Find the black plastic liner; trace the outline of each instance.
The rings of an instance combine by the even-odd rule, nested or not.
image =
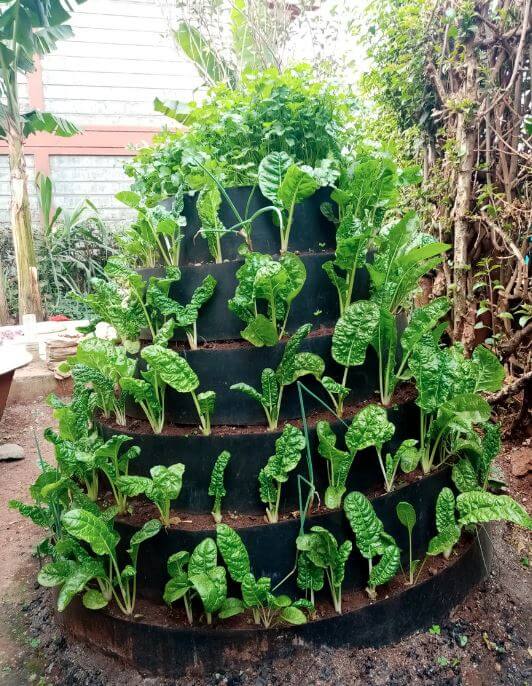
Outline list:
[[[130,463],[130,473],[147,476],[151,467],[159,464],[167,466],[179,462],[185,464],[184,486],[176,507],[190,512],[209,513],[212,508],[212,499],[208,494],[208,486],[212,469],[217,456],[224,450],[228,450],[232,456],[225,472],[225,486],[227,493],[223,503],[224,510],[242,513],[257,513],[265,511],[259,497],[258,484],[258,473],[275,451],[275,442],[281,432],[260,431],[241,433],[236,429],[222,435],[203,436],[196,433],[181,435],[130,434],[134,440],[126,446],[136,445],[141,448],[140,456]],[[415,403],[411,402],[388,409],[388,417],[397,427],[391,442],[383,447],[383,455],[388,450],[393,451],[404,438],[418,438],[419,412]],[[374,448],[370,448],[357,454],[347,482],[349,489],[365,490],[383,481]],[[305,452],[297,469],[292,472],[289,481],[282,487],[282,506],[287,512],[298,508],[297,473],[309,479]],[[311,424],[308,428],[316,488],[323,493],[327,485],[326,460],[318,455],[315,427]],[[128,433],[127,429],[123,430],[111,429],[103,423],[97,423],[105,439],[116,433]],[[343,446],[344,426],[338,421],[330,423],[339,436],[338,446]]]
[[[132,665],[143,673],[173,677],[178,674],[201,670],[207,672],[240,669],[255,665],[263,659],[289,658],[297,660],[298,644],[307,643],[332,647],[377,647],[397,642],[412,633],[442,622],[449,614],[488,573],[491,565],[492,550],[487,534],[481,528],[464,552],[439,573],[390,597],[383,597],[352,612],[311,622],[297,627],[286,627],[269,630],[258,628],[232,630],[221,625],[211,628],[204,626],[179,628],[148,623],[140,617],[134,620],[113,616],[104,611],[95,612],[84,608],[77,597],[60,617],[68,635]]]
[[[240,382],[245,382],[260,391],[260,380],[263,369],[269,367],[275,370],[280,362],[285,348],[285,341],[275,346],[258,348],[247,343],[230,347],[203,347],[196,350],[184,349],[182,353],[199,378],[200,386],[197,392],[212,390],[217,393],[216,404],[212,419],[212,425],[232,425],[237,426],[266,423],[264,412],[260,404],[239,391],[230,390],[231,385]],[[352,389],[348,400],[354,403],[372,397],[378,384],[378,358],[371,347],[367,353],[366,360],[362,365],[350,368],[346,385]],[[166,420],[181,425],[197,426],[199,420],[191,395],[178,393],[171,388],[166,389]],[[325,333],[308,337],[302,342],[301,351],[319,354],[325,362],[326,374],[340,381],[344,370],[331,358],[331,333]],[[301,416],[296,383],[284,389],[280,419],[292,419]],[[309,375],[300,380],[316,395],[330,405],[330,398],[319,382]],[[127,415],[137,418],[144,418],[141,408],[130,401],[127,410]],[[320,402],[309,396],[306,404],[308,412],[321,406]],[[144,362],[139,360],[139,369],[144,368]]]
[[[289,241],[289,251],[316,251],[326,248],[335,248],[335,225],[324,217],[320,207],[323,202],[330,202],[331,188],[320,188],[315,194],[296,206]],[[209,252],[206,240],[198,234],[201,224],[196,209],[196,196],[185,196],[185,206],[184,213],[187,219],[180,255],[180,263],[185,264],[201,262],[212,262],[213,258]],[[279,229],[273,222],[273,212],[262,213],[252,224],[252,250],[273,254],[280,253]],[[250,218],[260,209],[273,204],[262,195],[258,187],[245,186],[232,188],[226,191],[237,211],[243,220]],[[238,247],[245,242],[243,237],[234,233],[229,233],[221,238],[222,253],[223,259],[238,259]],[[227,229],[240,221],[223,196],[219,214],[221,221]],[[173,202],[171,198],[160,203],[170,210]]]
[[[245,323],[229,310],[227,303],[234,295],[238,284],[236,272],[244,261],[233,261],[220,264],[208,263],[200,265],[186,265],[181,268],[182,276],[181,280],[173,284],[169,296],[184,305],[189,302],[193,292],[202,282],[207,275],[211,275],[216,279],[217,283],[213,296],[200,310],[197,326],[199,341],[230,340],[241,338],[240,332],[245,327]],[[301,291],[292,303],[287,324],[287,333],[292,333],[300,326],[308,322],[315,327],[334,327],[339,316],[338,296],[337,291],[321,267],[325,262],[334,258],[334,253],[300,254],[307,272],[307,279]],[[369,291],[367,271],[361,268],[357,273],[353,300],[367,299]],[[153,276],[160,277],[164,276],[164,268],[138,270],[146,280]],[[186,336],[181,329],[176,332],[175,340],[186,340]],[[145,330],[142,336],[149,341],[149,331]]]
[[[430,539],[435,533],[435,505],[437,497],[443,487],[452,485],[449,468],[437,472],[373,500],[375,511],[383,522],[385,530],[393,536],[402,550],[403,564],[408,562],[408,541],[406,529],[398,521],[395,509],[398,502],[407,500],[415,507],[418,520],[413,532],[413,543],[414,559],[422,557],[425,553]],[[273,587],[286,577],[294,566],[296,551],[296,539],[300,532],[300,520],[294,518],[274,524],[252,526],[237,529],[248,550],[255,575],[271,577]],[[207,536],[215,537],[214,522],[211,530],[189,531],[174,528],[163,530],[155,537],[143,543],[138,565],[138,589],[141,594],[154,599],[160,599],[168,578],[166,562],[170,555],[181,550],[191,551]],[[312,516],[307,519],[305,531],[316,525],[325,527],[341,542],[347,539],[353,540],[354,536],[342,509]],[[358,589],[366,587],[368,574],[368,563],[354,547],[346,567],[346,574],[343,589]],[[116,528],[122,536],[125,550],[131,535],[138,529],[122,521],[116,521]],[[295,573],[278,588],[281,592],[298,595]],[[224,522],[232,527],[232,517],[225,515]],[[350,490],[361,487],[351,485]]]

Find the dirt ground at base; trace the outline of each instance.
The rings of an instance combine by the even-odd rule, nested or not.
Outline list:
[[[24,447],[27,456],[23,461],[0,464],[0,686],[32,684],[39,686],[270,686],[343,686],[348,684],[368,686],[451,685],[479,686],[532,684],[532,602],[529,561],[532,557],[529,535],[510,525],[498,524],[492,535],[495,551],[495,562],[490,576],[445,622],[428,632],[417,633],[395,645],[379,649],[308,649],[287,645],[283,657],[273,661],[264,661],[233,673],[209,673],[166,680],[145,677],[81,646],[67,643],[54,619],[50,594],[36,585],[35,574],[38,564],[31,554],[40,532],[6,505],[10,499],[26,499],[27,487],[38,473],[34,431],[45,458],[51,458],[52,446],[41,439],[43,429],[52,423],[51,410],[42,403],[8,407],[0,424],[0,442],[16,442]],[[508,480],[509,492],[530,510],[531,492],[530,475],[517,476],[511,472],[515,458],[532,449],[529,443],[506,445],[499,462]]]

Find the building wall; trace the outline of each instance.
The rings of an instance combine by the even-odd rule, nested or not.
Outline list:
[[[154,132],[171,121],[153,111],[153,98],[189,101],[200,84],[194,69],[177,51],[168,32],[168,24],[158,0],[88,0],[76,9],[70,21],[75,36],[60,43],[57,50],[43,59],[36,72],[29,77],[29,84],[21,83],[21,99],[30,106],[49,111],[72,120],[83,130],[83,134],[67,140],[38,133],[27,141],[28,167],[48,174],[54,182],[56,204],[70,209],[85,197],[90,198],[101,212],[103,218],[110,223],[122,223],[131,217],[131,212],[114,199],[115,193],[131,184],[122,169],[122,164],[134,151],[131,146],[149,143]],[[8,224],[9,188],[8,166],[4,147],[0,147],[0,224]],[[31,187],[33,214],[37,216],[32,170]]]

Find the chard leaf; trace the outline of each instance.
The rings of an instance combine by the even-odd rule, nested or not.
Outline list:
[[[377,516],[370,502],[362,493],[354,491],[348,494],[344,500],[344,511],[351,527],[355,535],[355,542],[362,556],[367,559],[371,559],[377,555],[384,553],[385,546],[383,539],[384,530],[382,522]]]
[[[161,529],[161,521],[153,519],[145,523],[142,528],[133,534],[130,540],[129,549],[130,554],[135,563],[140,545],[147,540],[157,535]]]
[[[188,572],[190,577],[195,575],[206,574],[215,569],[217,565],[217,549],[215,541],[211,538],[208,537],[199,543],[191,554],[188,564]]]
[[[232,617],[242,613],[245,610],[243,602],[238,598],[234,598],[230,597],[225,599],[218,614],[219,619],[224,619]]]
[[[532,529],[532,519],[523,507],[510,497],[506,495],[495,495],[485,491],[470,491],[459,495],[456,500],[456,504],[459,514],[459,523],[463,525],[502,520],[508,521],[528,529]]]
[[[307,553],[301,552],[298,557],[297,578],[297,584],[300,589],[305,590],[311,590],[318,591],[322,589],[324,585],[324,576],[325,572],[324,568],[319,567],[312,562]]]
[[[247,608],[253,608],[260,607],[267,604],[267,597],[270,592],[271,582],[270,578],[262,577],[256,580],[252,573],[247,573],[242,579],[241,585],[242,596],[244,603]]]
[[[487,422],[484,426],[484,434],[481,443],[481,451],[477,458],[477,470],[480,483],[484,485],[489,477],[493,462],[499,453],[501,448],[501,432],[499,424],[494,424]]]
[[[315,193],[319,186],[314,177],[304,171],[296,165],[292,164],[285,173],[278,191],[277,196],[285,210],[289,210],[296,204],[301,202]]]
[[[427,554],[431,556],[436,556],[442,554],[446,555],[448,557],[453,548],[459,541],[461,533],[461,529],[456,524],[447,529],[444,529],[431,539],[428,546]]]
[[[107,555],[114,556],[116,547],[120,539],[119,535],[106,524],[103,519],[87,511],[79,509],[73,509],[64,513],[62,517],[62,522],[63,526],[67,532],[76,538],[89,544],[93,552],[97,555]]]
[[[396,509],[396,513],[399,520],[409,531],[411,533],[416,523],[416,512],[413,506],[408,501],[402,501],[397,504]]]
[[[239,391],[245,393],[249,397],[258,402],[262,404],[263,398],[260,393],[251,386],[242,382],[240,382],[235,384],[231,385],[230,390],[234,390]]]
[[[130,497],[134,497],[147,492],[151,485],[151,481],[148,477],[144,477],[128,475],[121,475],[116,480],[116,485],[120,493],[121,493]]]
[[[434,412],[451,397],[453,390],[453,363],[449,354],[442,350],[431,334],[423,336],[412,352],[409,362],[410,371],[415,378],[418,395],[415,403],[426,412]]]
[[[344,303],[346,298],[347,292],[347,282],[346,278],[340,276],[337,272],[333,261],[328,261],[322,264],[322,268],[338,291],[340,301]]]
[[[395,576],[400,566],[400,549],[395,545],[388,545],[384,550],[381,558],[377,564],[373,567],[369,576],[368,584],[370,588],[375,588],[388,582]]]
[[[205,391],[197,395],[198,404],[200,408],[202,415],[208,416],[212,416],[215,407],[216,397],[216,393],[213,391]]]
[[[198,311],[213,295],[217,282],[215,278],[211,275],[207,275],[203,280],[201,285],[194,290],[189,304]]]
[[[349,395],[350,389],[344,386],[337,382],[329,376],[323,376],[321,380],[323,386],[330,394],[338,395],[339,399],[343,399]]]
[[[96,610],[101,609],[107,605],[109,601],[105,598],[101,592],[95,589],[88,589],[84,594],[82,600],[84,607],[92,610]]]
[[[40,585],[44,587],[54,587],[63,584],[67,579],[76,570],[76,563],[72,560],[63,559],[43,565],[37,576],[37,580]]]
[[[282,386],[290,384],[296,372],[296,355],[304,338],[307,336],[311,329],[311,324],[304,324],[295,332],[287,342],[285,348],[281,361],[276,371],[276,376],[279,383]]]
[[[361,365],[365,360],[367,348],[376,332],[379,322],[379,307],[371,301],[357,301],[346,308],[344,315],[340,317],[334,330],[332,341],[332,357],[339,364],[346,367]]]
[[[440,492],[437,498],[436,505],[436,525],[437,531],[441,533],[456,526],[455,505],[455,498],[451,489],[445,486]]]
[[[284,174],[293,161],[285,152],[272,152],[261,160],[258,169],[258,182],[260,190],[265,197],[275,204],[279,203],[278,193]]]
[[[150,469],[151,480],[146,492],[147,497],[160,506],[167,500],[174,500],[178,498],[182,489],[183,477],[185,467],[181,462],[167,467],[161,465],[155,466]]]
[[[243,584],[245,579],[252,575],[250,573],[250,562],[248,553],[244,544],[238,533],[225,524],[218,524],[216,528],[216,532],[218,547],[221,555],[226,565],[230,575],[233,581]]]
[[[387,414],[385,409],[374,404],[370,404],[360,410],[353,419],[346,433],[345,440],[350,453],[354,454],[371,446],[374,446],[380,450],[383,444],[391,439],[395,431],[395,425],[387,420]]]
[[[453,465],[452,472],[452,479],[460,493],[462,493],[470,491],[481,490],[475,470],[469,459],[463,458]]]
[[[396,454],[399,458],[401,469],[404,473],[410,473],[416,469],[421,458],[421,453],[417,447],[417,440],[413,439],[405,439],[397,449]]]
[[[277,406],[279,395],[279,388],[275,372],[271,368],[266,368],[262,371],[261,378],[262,395],[259,400],[269,411]]]
[[[275,345],[278,341],[278,334],[276,325],[272,324],[274,323],[263,314],[259,314],[254,317],[240,333],[243,338],[257,347],[260,347],[264,345],[269,346]]]
[[[288,473],[296,468],[301,458],[301,451],[305,448],[306,442],[303,433],[297,428],[289,424],[284,427],[282,434],[275,442],[275,454],[269,458],[265,470],[267,475],[280,483],[288,481]]]
[[[433,423],[431,430],[435,436],[451,428],[454,428],[460,431],[469,430],[472,424],[484,423],[489,420],[491,413],[491,408],[487,401],[474,393],[464,393],[466,394],[456,396],[447,401],[440,407],[437,418]]]
[[[226,490],[224,484],[224,473],[231,457],[231,454],[227,451],[223,451],[217,458],[214,466],[211,475],[208,493],[211,497],[222,498],[226,496]]]
[[[207,573],[200,573],[190,574],[189,579],[200,598],[206,612],[211,613],[218,611],[222,606],[227,596],[227,589],[226,572],[225,568],[219,566],[212,569]]]
[[[435,299],[422,307],[415,309],[408,325],[401,336],[401,345],[404,353],[411,353],[415,346],[420,342],[422,338],[436,326],[440,319],[446,315],[450,308],[450,302],[447,297],[443,296]]]
[[[287,280],[284,294],[284,298],[289,305],[300,292],[306,280],[306,270],[303,261],[297,255],[288,252],[281,256],[279,261],[283,269],[287,275]]]
[[[64,610],[75,596],[82,591],[85,587],[93,578],[104,575],[101,563],[95,560],[90,559],[77,566],[69,577],[64,582],[58,594],[57,607],[60,612]]]
[[[345,567],[348,559],[352,551],[353,543],[349,540],[345,540],[338,548],[334,557],[332,565],[332,582],[334,586],[339,586],[343,583],[345,575]]]
[[[282,609],[279,615],[280,619],[292,625],[298,625],[305,624],[307,621],[306,617],[302,610],[291,605]]]
[[[163,382],[167,384],[175,390],[181,393],[191,392],[199,386],[199,379],[186,360],[176,352],[160,346],[153,345],[145,347],[141,352],[141,356],[148,364],[151,369],[156,372]]]
[[[325,368],[325,363],[319,355],[307,352],[297,353],[294,359],[294,369],[293,376],[291,380],[291,384],[300,377],[310,374],[319,379],[323,373]]]
[[[167,566],[168,574],[173,577],[179,575],[185,573],[185,568],[188,564],[190,557],[190,553],[187,551],[180,551],[173,554],[168,558],[167,562]]]
[[[477,375],[475,387],[475,392],[496,392],[501,389],[505,378],[505,371],[503,366],[495,354],[482,345],[475,347],[472,356],[472,361],[477,367]]]

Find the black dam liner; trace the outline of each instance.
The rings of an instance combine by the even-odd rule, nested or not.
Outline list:
[[[168,433],[160,435],[151,433],[139,434],[125,428],[110,427],[100,420],[96,420],[99,429],[105,439],[120,433],[130,435],[133,440],[125,446],[138,445],[141,450],[140,455],[130,463],[130,473],[148,477],[150,468],[156,465],[169,465],[180,462],[185,465],[184,485],[178,500],[175,505],[176,509],[198,513],[209,513],[212,508],[212,499],[208,494],[208,486],[215,459],[224,450],[231,452],[231,458],[225,472],[225,486],[227,493],[223,501],[224,510],[247,514],[264,512],[264,506],[259,499],[258,476],[260,470],[275,451],[275,441],[282,434],[280,430],[270,432],[263,429],[256,429],[244,432],[226,427],[223,432],[204,436],[193,430],[189,435]],[[383,453],[394,451],[405,438],[417,438],[419,430],[419,410],[413,401],[388,409],[388,419],[395,424],[396,430],[392,440],[384,446]],[[356,455],[347,483],[349,490],[365,490],[383,482],[374,448],[369,448]],[[309,478],[306,457],[304,452],[298,467],[282,487],[282,507],[290,511],[298,508],[297,473]],[[323,494],[327,484],[326,460],[318,455],[315,423],[309,423],[309,439],[313,463],[315,486]],[[327,418],[338,435],[338,446],[344,448],[345,427],[340,421]]]
[[[335,248],[335,225],[324,216],[321,210],[322,203],[330,202],[331,188],[320,188],[310,197],[296,205],[290,235],[289,247],[291,251],[311,252]],[[184,214],[187,220],[180,252],[180,264],[188,264],[202,262],[212,262],[213,258],[208,249],[207,242],[198,232],[201,226],[196,207],[197,195],[186,195],[184,201]],[[280,250],[279,228],[273,222],[273,212],[265,212],[253,221],[251,229],[252,250],[264,253],[277,254]],[[243,186],[227,189],[226,192],[242,220],[250,219],[258,210],[273,205],[270,201],[264,197],[257,186]],[[245,242],[242,236],[232,232],[221,237],[222,255],[224,259],[234,260],[239,258],[239,247]],[[235,225],[240,221],[223,195],[219,216],[226,229]],[[168,209],[172,207],[173,199],[169,198],[160,203]]]
[[[436,534],[435,523],[435,505],[437,497],[442,488],[452,486],[450,468],[445,468],[387,494],[371,499],[377,515],[383,522],[385,531],[394,537],[402,551],[402,563],[408,567],[408,540],[406,528],[400,524],[396,514],[396,504],[401,501],[410,502],[416,510],[417,522],[413,532],[413,559],[421,559],[427,549],[429,540]],[[258,524],[237,529],[249,552],[253,572],[257,577],[266,576],[272,578],[272,588],[284,580],[294,567],[296,552],[296,539],[300,532],[301,520],[293,517],[274,524]],[[207,536],[215,538],[215,526],[212,520],[212,527],[192,531],[175,527],[163,529],[153,538],[144,543],[138,564],[138,590],[141,595],[157,601],[161,598],[168,575],[166,565],[168,557],[174,553],[183,550],[191,551]],[[305,532],[313,526],[322,526],[331,532],[340,543],[347,539],[354,540],[354,535],[342,509],[312,515],[305,520]],[[368,563],[353,545],[353,550],[346,566],[346,576],[342,586],[344,590],[365,588],[368,576]],[[140,527],[129,525],[126,518],[117,520],[115,526],[122,538],[121,549],[126,551],[131,536]],[[277,590],[295,597],[302,595],[296,584],[296,575],[292,574]],[[226,512],[223,521],[234,528],[235,523]]]
[[[202,626],[192,627],[145,621],[141,615],[133,620],[103,611],[94,612],[83,607],[79,597],[75,598],[59,619],[72,637],[131,664],[142,672],[172,677],[193,670],[218,671],[248,666],[264,658],[273,659],[289,655],[297,658],[297,644],[336,647],[377,647],[396,642],[414,632],[442,622],[449,614],[489,572],[492,552],[488,536],[482,528],[468,543],[459,556],[453,558],[443,570],[413,587],[408,587],[386,598],[382,588],[379,600],[340,615],[319,619],[297,627],[277,627],[272,630],[253,628],[230,629],[222,623],[213,627]]]

